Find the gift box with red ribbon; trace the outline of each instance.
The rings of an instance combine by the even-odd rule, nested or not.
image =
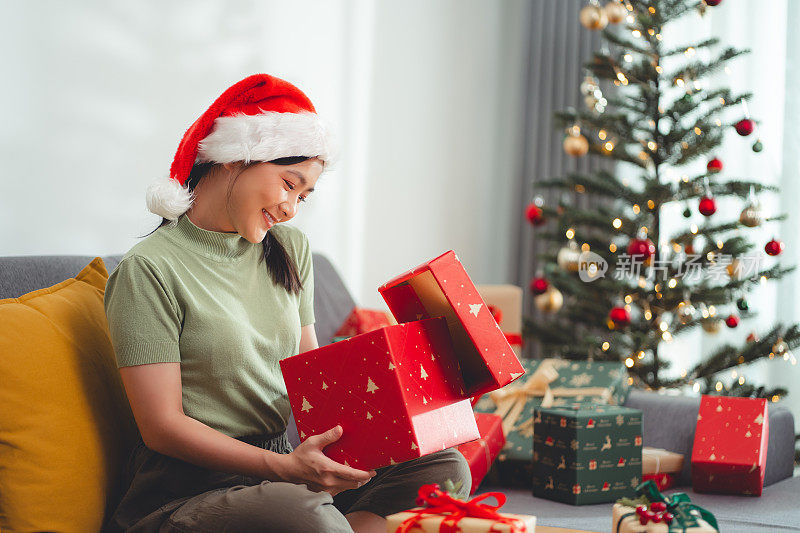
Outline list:
[[[659,491],[667,490],[676,486],[677,482],[677,474],[663,473],[657,474],[643,474],[642,479],[644,481],[654,481]]]
[[[506,338],[519,358],[523,345],[522,333],[522,306],[523,292],[521,286],[507,285],[478,285],[477,289],[497,322]]]
[[[761,495],[764,481],[768,440],[768,420],[767,399],[761,399],[719,396],[702,396],[700,404],[691,459],[693,488],[697,492],[713,492],[737,494]]]
[[[478,440],[460,445],[458,449],[464,456],[469,464],[472,477],[471,494],[475,493],[478,487],[488,472],[491,465],[505,443],[505,439],[502,429],[502,420],[498,415],[478,413],[475,416],[480,436]]]
[[[350,337],[372,331],[384,327],[397,324],[397,322],[389,313],[379,310],[355,307],[334,335],[334,337]]]
[[[345,430],[339,440],[325,448],[326,455],[340,463],[365,470],[402,462],[476,439],[479,434],[469,401],[463,398],[463,386],[449,339],[447,325],[442,317],[386,327],[347,339],[279,361],[301,441],[312,435],[321,433],[338,424]]]
[[[505,502],[505,494],[498,492],[485,493],[466,501],[455,498],[440,489],[437,484],[423,485],[418,492],[417,503],[420,507],[387,516],[387,531],[399,533],[431,533],[450,532],[473,533],[535,533],[536,516],[522,515],[498,512]],[[486,498],[496,498],[497,506],[481,502]]]

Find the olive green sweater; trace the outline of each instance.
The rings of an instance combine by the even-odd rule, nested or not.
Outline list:
[[[232,437],[282,431],[291,412],[278,360],[299,353],[300,327],[314,323],[312,257],[307,237],[298,229],[281,223],[269,230],[284,246],[297,267],[304,288],[298,296],[273,283],[268,273],[261,244],[252,244],[237,234],[209,231],[198,227],[183,214],[174,225],[163,226],[130,249],[108,279],[104,304],[118,367],[167,362],[180,364],[184,414]]]

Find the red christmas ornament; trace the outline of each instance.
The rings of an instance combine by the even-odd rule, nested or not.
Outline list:
[[[623,307],[615,307],[610,310],[609,317],[616,326],[622,326],[630,324],[631,319],[629,311]]]
[[[747,336],[746,340],[748,343],[758,341],[759,339],[757,335],[753,332],[752,332]]]
[[[549,287],[548,281],[543,277],[536,277],[531,280],[529,287],[531,291],[534,295],[539,295],[545,293]]]
[[[783,242],[775,239],[770,240],[765,246],[765,251],[768,255],[772,256],[776,256],[780,254],[783,250],[784,246]]]
[[[748,136],[754,131],[755,125],[754,121],[748,118],[741,120],[735,124],[735,128],[737,132],[740,136]]]
[[[684,250],[687,255],[692,255],[696,252],[692,243],[690,243],[685,246]]]
[[[723,165],[721,160],[715,157],[707,163],[707,171],[715,173],[722,171]]]
[[[717,6],[723,1],[721,0],[705,0],[705,3],[709,6]]]
[[[726,325],[730,328],[734,328],[738,326],[739,322],[739,317],[735,315],[732,314],[727,317],[725,321]]]
[[[639,259],[648,259],[655,254],[656,248],[653,242],[649,239],[637,239],[632,240],[629,244],[627,251],[631,257]]]
[[[713,215],[716,210],[716,203],[713,197],[705,196],[700,201],[699,206],[699,210],[701,214],[707,217]]]
[[[541,209],[537,206],[532,203],[527,206],[526,210],[525,215],[527,219],[532,225],[537,226],[544,224],[546,220]]]

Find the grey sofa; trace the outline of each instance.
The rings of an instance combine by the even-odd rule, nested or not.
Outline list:
[[[800,531],[800,477],[793,477],[794,435],[794,421],[790,411],[771,403],[769,416],[770,430],[765,487],[762,497],[697,494],[691,492],[688,461],[680,479],[684,486],[675,490],[689,492],[692,501],[711,510],[719,520],[721,532],[760,532]],[[638,390],[631,393],[625,405],[643,410],[644,423],[644,444],[682,453],[690,457],[699,399],[664,395]],[[94,258],[87,256],[20,256],[16,257],[0,257],[0,298],[15,297],[39,288],[50,286],[76,274]],[[480,486],[478,493],[495,490],[504,491],[509,498],[503,510],[516,513],[535,514],[540,525],[566,527],[601,532],[611,532],[611,505],[572,506],[533,497],[529,491],[498,487]],[[316,330],[321,345],[327,344],[352,308],[354,301],[334,267],[324,256],[314,253]],[[110,272],[117,265],[121,255],[102,257]],[[290,425],[290,441],[298,442],[296,431]]]

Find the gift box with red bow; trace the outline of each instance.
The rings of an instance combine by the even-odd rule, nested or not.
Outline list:
[[[536,516],[501,513],[497,511],[505,502],[506,498],[504,494],[499,492],[489,492],[466,501],[455,498],[440,489],[438,485],[433,484],[420,487],[417,503],[420,507],[387,516],[387,531],[399,533],[438,533],[446,531],[469,533],[535,533]],[[489,505],[481,501],[492,497],[497,500],[497,505]]]
[[[398,324],[390,314],[385,311],[355,307],[334,335],[335,338],[346,337],[350,337],[379,329],[379,328]]]
[[[387,326],[282,360],[280,364],[301,441],[339,424],[345,429],[342,438],[324,450],[329,457],[357,468],[369,469],[404,461],[476,439],[480,437],[468,398],[477,393],[490,391],[509,383],[523,374],[524,369],[454,253],[450,251],[384,284],[379,290],[400,325]]]
[[[713,396],[702,396],[700,404],[691,459],[693,488],[697,492],[713,492],[737,494],[761,495],[764,481],[768,440],[768,412],[766,399]]]
[[[472,477],[471,494],[474,494],[491,467],[492,463],[505,443],[505,439],[502,429],[502,420],[498,415],[478,413],[475,416],[481,439],[460,445],[458,449],[465,457],[469,465]]]

